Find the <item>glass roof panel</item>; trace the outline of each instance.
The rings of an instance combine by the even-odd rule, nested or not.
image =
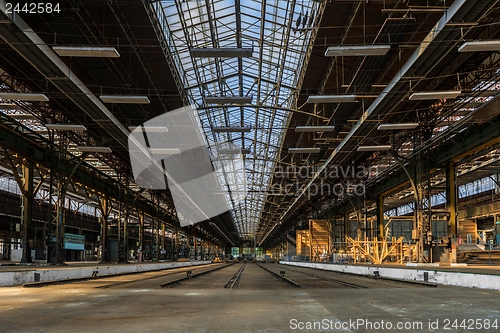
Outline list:
[[[210,148],[222,144],[233,144],[252,151],[245,158],[246,182],[249,192],[245,200],[237,204],[233,204],[231,213],[240,236],[245,239],[255,234],[270,184],[271,177],[288,122],[296,102],[294,93],[300,81],[299,74],[303,65],[313,29],[314,14],[319,12],[321,3],[310,0],[294,1],[272,0],[266,2],[246,0],[206,0],[183,1],[161,0],[163,11],[157,14],[164,17],[165,36],[169,39],[170,53],[183,84],[188,101],[198,108],[201,122]],[[193,58],[188,50],[194,48],[253,48],[253,55],[247,58],[223,58],[219,57]],[[241,106],[209,106],[204,104],[203,96],[252,96],[252,104]],[[214,133],[211,129],[215,126],[233,126],[237,125],[253,127],[249,133]],[[228,195],[228,204],[232,200]]]

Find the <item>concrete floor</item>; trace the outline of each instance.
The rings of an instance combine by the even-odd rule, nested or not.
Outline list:
[[[317,274],[347,281],[366,288],[356,289],[325,281],[320,282],[299,272],[286,271],[286,276],[301,284],[303,288],[294,288],[280,281],[252,263],[248,263],[241,277],[238,289],[223,288],[242,264],[237,264],[185,282],[173,288],[160,288],[160,284],[176,276],[185,275],[185,270],[179,273],[155,272],[38,288],[9,287],[0,289],[0,332],[218,332],[333,332],[494,332],[500,329],[454,329],[451,324],[456,319],[477,319],[473,324],[482,323],[487,319],[500,325],[500,292],[452,287],[416,287],[398,283],[347,276],[329,272],[308,271]],[[422,323],[422,329],[387,329],[388,322],[394,325],[398,323]],[[366,324],[355,326],[350,324],[362,319],[372,321],[372,329]],[[307,329],[307,322],[321,322],[323,327],[316,329]],[[282,265],[266,263],[276,270],[287,269]],[[437,329],[429,329],[429,320],[433,323],[439,320]],[[451,320],[448,331],[444,329],[445,319]]]

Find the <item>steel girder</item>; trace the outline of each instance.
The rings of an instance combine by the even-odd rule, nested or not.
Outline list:
[[[169,224],[175,225],[178,223],[165,211],[157,210],[144,198],[136,198],[136,195],[131,193],[125,194],[125,188],[122,184],[97,170],[84,164],[82,168],[77,168],[73,177],[76,181],[80,182],[85,185],[110,198],[119,198],[122,191],[122,197],[125,195],[127,202],[135,202],[132,208],[143,212],[148,215],[160,218],[167,218]],[[15,151],[33,162],[42,165],[48,169],[53,165],[66,165],[66,172],[70,175],[75,165],[74,161],[64,164],[58,160],[58,155],[51,150],[48,142],[43,146],[31,139],[26,134],[30,131],[24,127],[24,132],[16,132],[8,129],[0,125],[0,145],[10,150]]]
[[[359,121],[355,124],[353,128],[335,149],[322,166],[319,173],[329,165],[335,161],[340,161],[344,159],[351,148],[348,144],[353,137],[365,135],[374,129],[374,125],[366,121],[380,114],[386,113],[394,108],[397,104],[401,102],[401,95],[396,93],[402,91],[407,93],[407,83],[401,80],[404,75],[418,75],[431,69],[439,58],[448,53],[451,47],[457,43],[455,36],[460,36],[461,29],[447,26],[447,22],[464,20],[469,21],[475,21],[495,5],[497,1],[482,2],[479,6],[476,2],[473,3],[462,0],[460,1],[455,1],[449,9],[424,40],[419,46],[412,56],[401,69],[398,74],[364,113]],[[289,205],[286,211],[281,218],[283,220],[293,212],[304,202],[302,199],[307,190],[316,180],[318,176],[314,176],[307,185],[303,192]]]

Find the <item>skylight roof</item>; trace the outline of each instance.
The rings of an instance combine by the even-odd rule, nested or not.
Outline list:
[[[246,0],[180,1],[162,0],[163,13],[158,12],[158,19],[163,24],[169,47],[169,52],[182,83],[186,100],[198,108],[201,122],[211,151],[217,146],[230,144],[250,150],[251,154],[245,156],[246,182],[249,192],[245,201],[232,205],[232,212],[238,232],[243,239],[252,239],[255,235],[275,165],[291,114],[286,109],[296,109],[296,97],[295,92],[301,83],[301,73],[307,58],[307,53],[318,15],[323,9],[323,3],[307,0],[299,2],[276,0],[262,2]],[[249,48],[253,50],[251,57],[192,57],[189,50],[202,48]],[[252,104],[239,106],[209,105],[204,103],[204,97],[221,97],[225,96],[252,96]],[[212,132],[213,127],[244,126],[253,128],[250,132]]]

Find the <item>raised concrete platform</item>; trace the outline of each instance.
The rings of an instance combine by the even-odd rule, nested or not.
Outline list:
[[[500,267],[475,268],[471,269],[467,267],[456,267],[446,268],[441,266],[437,267],[432,266],[424,267],[393,266],[377,265],[349,265],[326,263],[300,262],[280,261],[280,264],[319,269],[353,274],[372,275],[377,271],[379,276],[395,279],[418,281],[423,281],[445,285],[496,290],[500,290]]]
[[[0,271],[0,286],[20,286],[28,283],[41,282],[51,282],[91,278],[95,276],[99,277],[153,271],[169,269],[181,267],[201,265],[210,263],[210,261],[191,261],[187,262],[162,262],[140,263],[118,264],[103,264],[91,263],[73,264],[66,266],[4,266]]]

